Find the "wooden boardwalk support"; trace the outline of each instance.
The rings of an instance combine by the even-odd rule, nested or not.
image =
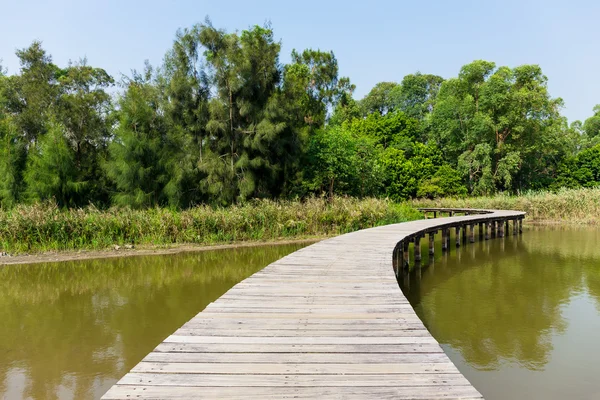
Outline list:
[[[429,250],[434,249],[433,237],[438,230],[444,232],[444,244],[448,248],[450,230],[471,228],[471,238],[475,224],[488,224],[493,220],[512,220],[514,225],[524,217],[524,213],[512,211],[461,210],[466,216],[422,220],[367,229],[322,241],[284,257],[236,285],[161,343],[104,395],[102,399],[182,399],[187,398],[236,399],[322,398],[349,399],[482,399],[481,395],[456,368],[424,326],[399,288],[392,269],[393,258],[403,270],[409,263],[409,242],[418,247],[421,238],[429,235]]]

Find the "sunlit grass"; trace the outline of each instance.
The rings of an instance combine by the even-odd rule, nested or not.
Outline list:
[[[83,209],[61,209],[51,203],[15,207],[14,209],[0,211],[0,250],[15,254],[27,252],[86,249],[104,249],[116,244],[156,245],[185,244],[214,244],[244,241],[261,241],[281,239],[336,235],[374,226],[417,219],[422,215],[409,205],[398,205],[385,200],[338,197],[331,203],[319,198],[313,198],[302,202],[286,201],[256,200],[243,205],[220,208],[201,206],[182,211],[157,208],[145,210],[135,210],[127,208],[112,208],[108,210],[99,210],[91,206]]]
[[[498,194],[493,196],[457,199],[449,198],[433,200],[416,200],[411,203],[416,207],[447,207],[520,210],[527,212],[527,219],[531,221],[552,221],[564,223],[600,224],[600,188],[583,188],[581,189],[564,189],[557,192],[527,192],[516,196],[504,194]]]

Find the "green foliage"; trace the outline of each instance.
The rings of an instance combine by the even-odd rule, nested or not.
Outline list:
[[[417,196],[419,188],[423,180],[434,175],[441,163],[441,159],[438,149],[431,145],[424,145],[420,143],[415,143],[412,157],[407,157],[404,151],[394,147],[390,147],[383,152],[381,162],[383,167],[384,181],[384,186],[386,189],[386,195],[394,201],[402,201]]]
[[[159,95],[156,87],[152,83],[152,70],[148,65],[143,76],[137,73],[129,83],[126,93],[120,100],[119,123],[115,136],[109,147],[109,157],[105,166],[106,174],[114,183],[116,190],[112,197],[114,203],[118,205],[127,205],[137,208],[170,203],[165,198],[164,188],[169,179],[161,156],[173,145],[167,142],[167,128],[164,118],[159,116]]]
[[[307,150],[307,163],[305,179],[305,187],[312,192],[321,193],[327,193],[330,199],[336,194],[343,194],[365,196],[376,194],[380,185],[380,176],[375,147],[367,139],[354,137],[350,132],[340,127],[336,127],[320,131],[313,135]]]
[[[419,186],[416,197],[433,199],[443,197],[448,197],[452,196],[459,197],[463,197],[467,195],[467,189],[462,182],[460,174],[449,165],[446,164],[439,167],[435,174],[430,178],[422,181]]]
[[[207,206],[200,206],[181,211],[159,208],[136,210],[128,208],[113,208],[103,211],[92,206],[82,209],[61,209],[49,202],[28,206],[20,205],[10,210],[0,211],[0,250],[16,253],[38,251],[77,249],[102,249],[118,244],[162,245],[180,243],[211,244],[239,241],[250,241],[335,235],[384,224],[403,222],[420,218],[421,214],[410,206],[395,204],[385,200],[373,199],[358,200],[353,198],[336,197],[329,201],[311,197],[302,202],[290,201],[255,200],[242,205],[212,208]]]
[[[586,135],[590,138],[594,138],[600,136],[600,105],[596,105],[593,110],[594,114],[593,116],[587,119],[583,125],[583,129]]]
[[[538,65],[525,65],[511,69],[507,67],[496,68],[495,63],[476,61],[463,67],[458,78],[449,79],[442,84],[432,116],[430,136],[444,152],[446,160],[458,160],[458,167],[465,177],[471,190],[475,193],[488,193],[500,189],[513,190],[535,187],[537,182],[546,183],[555,172],[557,165],[556,160],[567,155],[570,143],[564,132],[564,121],[559,115],[562,99],[553,99],[548,95],[547,80]]]
[[[398,109],[402,110],[407,116],[423,121],[428,114],[432,112],[435,107],[438,93],[444,80],[440,76],[418,73],[408,75],[404,77],[400,86],[401,89],[398,94],[396,100]]]
[[[53,198],[59,206],[76,206],[80,193],[86,189],[87,182],[78,180],[76,160],[76,155],[65,136],[65,128],[57,122],[51,122],[46,134],[41,138],[34,149],[30,151],[24,178],[27,185],[27,194],[30,199],[39,201]]]
[[[560,167],[558,176],[551,186],[555,189],[563,187],[573,188],[582,187],[595,187],[600,186],[600,145],[595,146],[582,151],[574,157],[566,159]]]
[[[396,82],[381,82],[376,84],[366,96],[360,101],[360,105],[363,115],[368,115],[374,113],[382,115],[392,112],[398,109],[399,101],[399,92],[401,91],[401,87]]]
[[[178,32],[161,65],[123,79],[120,92],[111,96],[114,79],[101,68],[90,66],[85,59],[63,68],[55,65],[38,40],[16,52],[22,66],[17,74],[8,76],[0,66],[0,207],[12,207],[22,201],[54,198],[62,206],[80,206],[92,203],[100,207],[118,206],[187,208],[199,204],[223,205],[240,204],[256,198],[280,198],[313,195],[387,196],[398,201],[415,197],[463,196],[467,194],[488,195],[501,191],[516,193],[524,190],[598,185],[595,150],[600,143],[600,107],[583,123],[576,121],[570,124],[560,114],[563,100],[549,96],[546,79],[539,66],[497,67],[493,62],[477,60],[462,67],[457,77],[445,80],[436,75],[417,73],[407,75],[399,82],[378,82],[360,102],[352,98],[354,87],[348,78],[339,76],[340,67],[333,51],[293,50],[289,64],[280,63],[281,45],[269,23],[230,33],[216,28],[207,18],[206,22]]]
[[[22,174],[25,168],[27,154],[27,150],[24,141],[17,135],[15,126],[7,115],[0,116],[0,207],[10,207],[15,205],[20,199],[24,186]]]
[[[393,112],[382,116],[380,113],[371,113],[365,118],[358,118],[354,119],[345,126],[355,135],[358,136],[367,137],[373,140],[375,144],[386,148],[393,146],[409,151],[411,146],[414,141],[418,131],[418,121],[407,117],[403,112]]]

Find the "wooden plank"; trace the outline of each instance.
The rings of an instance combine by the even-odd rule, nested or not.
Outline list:
[[[331,329],[327,330],[317,329],[280,329],[275,327],[271,329],[263,329],[259,326],[255,326],[254,329],[242,328],[237,329],[225,328],[221,328],[217,329],[200,327],[191,329],[181,328],[175,332],[176,335],[199,336],[218,336],[225,337],[229,336],[234,337],[259,336],[268,338],[277,337],[301,337],[305,336],[346,338],[347,337],[403,337],[408,336],[417,337],[421,336],[426,337],[432,336],[425,328],[417,329],[391,329],[381,330],[363,329],[359,330],[355,329]]]
[[[364,364],[321,364],[299,364],[265,363],[261,364],[233,363],[220,364],[216,363],[172,363],[148,362],[142,361],[131,372],[146,373],[180,373],[213,374],[291,374],[325,375],[340,374],[350,375],[363,374],[459,374],[458,370],[451,362],[439,363],[396,363]]]
[[[384,336],[380,337],[340,337],[334,336],[330,337],[314,336],[292,337],[267,337],[255,336],[237,337],[181,335],[171,335],[164,340],[163,343],[185,343],[208,344],[277,344],[310,345],[315,344],[340,345],[369,344],[386,345],[409,344],[438,344],[432,336],[423,336],[407,337],[403,336],[395,337]]]
[[[398,386],[394,387],[278,387],[205,387],[200,389],[191,387],[155,386],[129,385],[116,385],[108,391],[103,398],[107,400],[121,400],[137,398],[162,400],[171,399],[189,399],[193,398],[216,399],[238,399],[242,400],[285,399],[345,399],[349,400],[371,398],[386,400],[408,399],[415,400],[479,399],[483,397],[471,386],[431,386],[409,387]]]
[[[222,353],[321,353],[443,353],[442,349],[437,343],[433,344],[403,344],[385,345],[371,344],[365,345],[359,344],[337,345],[311,344],[215,344],[179,343],[173,343],[163,342],[156,347],[154,351],[159,352],[177,352]]]
[[[283,386],[292,387],[315,386],[328,387],[335,386],[350,387],[373,386],[383,387],[388,386],[409,386],[413,387],[424,386],[445,386],[449,384],[464,386],[468,386],[469,382],[460,373],[448,374],[421,373],[407,374],[364,374],[352,375],[351,379],[347,375],[295,374],[210,374],[176,373],[165,374],[159,373],[143,373],[131,372],[120,380],[118,384],[125,385],[175,386],[213,387],[217,386],[232,387],[274,387]]]
[[[443,352],[435,353],[333,353],[300,353],[296,352],[286,353],[202,353],[170,352],[164,353],[152,352],[142,360],[148,362],[172,362],[219,363],[248,363],[252,364],[271,363],[317,363],[321,364],[342,363],[357,363],[361,364],[368,363],[446,363],[450,361]]]

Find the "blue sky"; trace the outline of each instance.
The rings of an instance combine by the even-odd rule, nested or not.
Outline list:
[[[377,81],[400,81],[404,75],[418,71],[449,77],[456,76],[461,66],[476,59],[484,59],[512,67],[529,63],[539,64],[548,77],[551,96],[564,98],[566,108],[562,112],[571,120],[589,118],[595,104],[600,103],[600,53],[597,48],[600,31],[600,2],[589,0],[555,1],[524,1],[505,0],[501,2],[477,1],[325,1],[225,1],[183,0],[134,2],[125,0],[85,1],[66,0],[38,1],[4,1],[0,18],[0,57],[11,74],[19,71],[14,49],[28,46],[34,39],[42,40],[45,48],[59,65],[87,56],[89,64],[104,68],[115,77],[143,67],[144,59],[159,65],[166,50],[170,47],[177,28],[190,26],[210,16],[215,26],[232,31],[269,21],[283,44],[282,61],[287,62],[292,49],[317,48],[334,51],[339,61],[341,74],[350,77],[357,87],[356,98],[362,98]]]

